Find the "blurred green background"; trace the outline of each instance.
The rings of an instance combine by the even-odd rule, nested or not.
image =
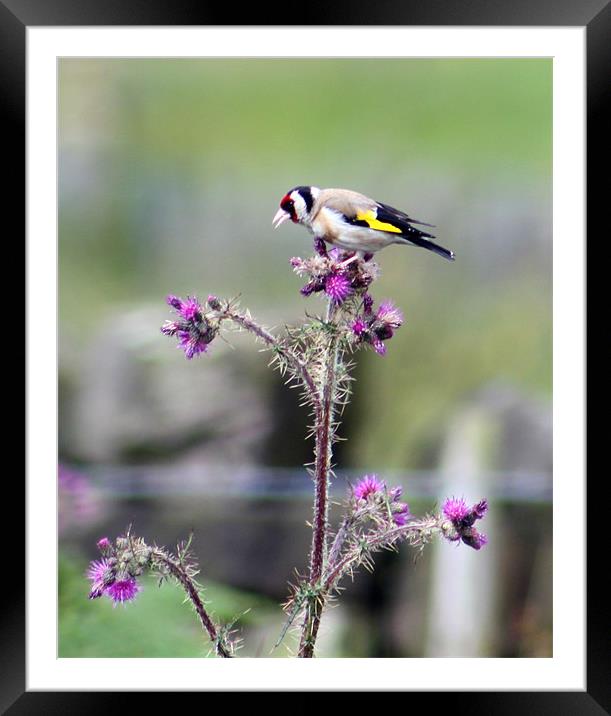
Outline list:
[[[551,656],[552,128],[552,61],[537,59],[200,59],[63,59],[59,70],[60,558],[59,656],[200,656],[208,653],[193,615],[170,586],[145,588],[136,605],[114,610],[108,602],[89,602],[83,573],[101,535],[113,536],[132,522],[136,533],[172,546],[192,529],[214,613],[223,621],[252,608],[240,621],[246,644],[243,654],[269,656],[283,620],[279,606],[293,572],[306,566],[311,482],[300,466],[310,459],[311,444],[303,441],[307,417],[247,336],[230,337],[235,350],[217,340],[210,354],[188,363],[158,328],[169,315],[165,294],[236,296],[266,325],[281,326],[323,308],[319,297],[302,298],[288,259],[311,252],[311,238],[303,228],[286,225],[274,232],[270,222],[285,191],[299,184],[353,188],[435,225],[438,242],[456,252],[454,265],[418,249],[391,246],[378,256],[383,274],[371,291],[377,299],[392,298],[407,318],[383,359],[371,352],[359,353],[354,398],[346,412],[337,453],[339,500],[349,480],[369,471],[403,487],[414,512],[430,509],[448,494],[490,498],[489,547],[471,556],[445,545],[428,548],[415,567],[410,552],[380,557],[375,575],[359,575],[321,637],[321,654],[332,656]],[[444,589],[472,581],[474,568],[486,592],[477,638],[465,640],[452,618],[468,623],[469,601],[443,599]]]

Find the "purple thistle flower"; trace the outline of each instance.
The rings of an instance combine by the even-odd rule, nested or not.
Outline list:
[[[385,356],[387,348],[384,343],[377,337],[372,340],[372,344],[375,351],[378,355]]]
[[[385,490],[385,483],[378,480],[377,475],[365,475],[357,484],[354,488],[354,495],[356,499],[366,500],[370,495],[380,493]]]
[[[474,520],[483,518],[488,510],[488,503],[486,499],[484,499],[477,503],[471,508],[471,512],[474,518]]]
[[[468,508],[464,499],[460,499],[452,498],[445,501],[442,511],[446,518],[452,522],[453,529],[446,532],[446,537],[451,541],[456,541],[461,540],[466,544],[474,549],[478,550],[488,542],[487,537],[479,532],[473,525],[476,520],[482,518],[487,511],[488,507],[487,500],[483,500]]]
[[[385,356],[387,348],[384,342],[393,337],[394,331],[403,324],[403,314],[389,301],[382,302],[374,316],[372,309],[374,301],[369,294],[365,294],[363,300],[363,314],[356,317],[352,324],[352,331],[358,341],[370,344],[378,355]]]
[[[178,348],[184,351],[186,358],[190,360],[194,357],[205,352],[218,331],[218,325],[211,325],[204,316],[202,306],[195,297],[187,297],[186,301],[175,296],[171,295],[166,298],[168,304],[174,308],[182,320],[178,321],[165,321],[161,329],[162,334],[169,336],[174,336],[178,338]],[[215,296],[208,296],[208,303],[212,306],[220,305]]]
[[[325,281],[325,292],[335,303],[339,304],[343,303],[352,292],[351,282],[347,277],[340,273],[333,273],[328,275]]]
[[[178,312],[182,309],[183,301],[179,297],[172,295],[167,295],[166,302]]]
[[[190,360],[194,357],[206,351],[209,345],[198,332],[194,334],[190,331],[181,330],[177,332],[179,340],[178,348],[183,350],[187,359]]]
[[[127,577],[126,578],[116,581],[105,589],[105,593],[113,600],[114,604],[122,603],[133,600],[141,589],[134,577]]]
[[[483,546],[488,543],[488,539],[485,534],[480,533],[474,528],[472,528],[461,535],[461,537],[463,542],[474,549],[479,550]]]
[[[408,521],[411,516],[410,511],[409,505],[406,503],[402,503],[398,502],[400,503],[395,503],[393,513],[393,520],[397,526],[404,526]]]
[[[469,510],[464,499],[448,498],[445,502],[442,509],[444,515],[455,524],[460,523],[463,519],[469,515]]]
[[[405,525],[411,516],[409,505],[400,501],[402,493],[402,486],[397,486],[390,489],[388,493],[391,501],[391,510],[393,514],[393,520],[397,526],[401,526]]]
[[[174,321],[166,320],[161,328],[161,332],[165,335],[170,337],[175,335],[180,328],[181,324]]]
[[[103,558],[99,560],[93,560],[89,565],[87,572],[87,578],[94,582],[103,581],[107,576],[110,565],[109,561],[107,559]]]
[[[352,330],[354,334],[358,337],[360,337],[368,330],[368,326],[365,320],[362,317],[359,316],[353,321],[352,326]]]
[[[312,293],[320,291],[323,289],[323,283],[317,279],[313,279],[306,284],[300,289],[300,293],[305,297],[309,297]]]
[[[380,305],[376,314],[376,319],[385,325],[391,328],[398,328],[403,324],[404,320],[402,312],[389,301],[383,301]]]
[[[191,297],[187,297],[187,300],[183,302],[181,307],[178,312],[186,321],[193,322],[200,322],[202,319],[202,308],[196,298]]]
[[[103,553],[111,552],[112,546],[110,541],[106,536],[97,541],[97,548]]]
[[[203,309],[197,298],[188,296],[186,300],[184,300],[174,295],[168,295],[166,299],[167,304],[173,308],[179,315],[182,318],[189,323],[201,321],[202,317]]]
[[[389,496],[393,502],[399,501],[402,494],[403,489],[401,486],[397,486],[392,488],[389,492]]]
[[[89,599],[93,599],[101,597],[109,583],[112,581],[112,573],[109,559],[103,558],[104,559],[92,561],[87,569],[86,576],[91,582],[91,587]]]

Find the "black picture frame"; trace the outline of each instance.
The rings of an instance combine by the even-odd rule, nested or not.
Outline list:
[[[611,9],[605,0],[430,0],[397,0],[390,2],[351,4],[345,2],[284,4],[276,9],[253,4],[240,11],[240,25],[290,25],[287,8],[299,8],[300,16],[294,24],[336,25],[525,26],[586,26],[587,58],[587,133],[588,227],[594,226],[596,216],[608,202],[602,195],[609,183],[599,178],[606,176],[606,129],[603,125],[603,100],[608,87],[610,67]],[[147,0],[0,0],[0,69],[5,146],[8,155],[10,180],[5,187],[5,206],[10,207],[18,223],[25,222],[26,29],[31,26],[210,25],[234,25],[235,9],[191,0]],[[595,560],[596,545],[608,543],[606,503],[591,488],[588,492],[587,665],[587,692],[459,692],[411,693],[405,708],[413,708],[413,699],[434,698],[435,706],[475,714],[592,714],[611,713],[611,665],[609,661],[610,624],[607,591],[603,582],[608,571],[605,559]],[[2,589],[6,604],[0,616],[2,655],[0,662],[0,712],[17,716],[23,714],[72,714],[95,713],[114,707],[122,714],[142,695],[86,692],[26,692],[25,593],[18,588],[24,582],[24,552],[17,549],[18,539],[13,539],[12,551],[3,558],[3,574],[10,574],[11,589]],[[13,504],[24,499],[24,491],[17,489]],[[160,706],[169,694],[155,694]],[[266,695],[253,694],[258,701]]]

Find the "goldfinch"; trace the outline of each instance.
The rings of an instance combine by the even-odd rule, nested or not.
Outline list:
[[[432,225],[411,218],[405,213],[354,191],[334,188],[322,189],[312,186],[297,186],[282,197],[279,209],[272,221],[273,228],[277,228],[289,219],[306,227],[311,233],[329,243],[360,256],[373,253],[391,244],[411,245],[425,248],[449,260],[454,260],[454,253],[429,240],[436,237],[413,226],[415,224],[432,227]]]

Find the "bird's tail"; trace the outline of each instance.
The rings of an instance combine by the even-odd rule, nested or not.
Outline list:
[[[426,238],[432,235],[421,232],[416,229],[414,232],[410,232],[410,235],[403,237],[406,241],[416,246],[427,249],[451,261],[455,260],[454,252],[443,247],[435,243],[428,238]]]

